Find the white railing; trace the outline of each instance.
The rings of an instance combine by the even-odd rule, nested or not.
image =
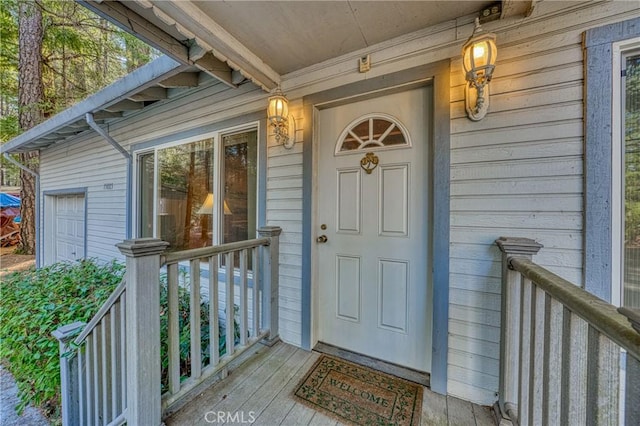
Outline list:
[[[602,300],[536,264],[531,259],[542,246],[529,239],[502,237],[496,241],[503,254],[501,350],[499,404],[502,415],[514,424],[527,425],[550,424],[595,425],[640,424],[640,336],[614,306]]]
[[[261,238],[212,247],[164,254],[168,243],[155,239],[145,238],[125,241],[117,246],[126,257],[126,276],[88,325],[78,322],[64,326],[53,333],[60,343],[62,414],[63,425],[161,425],[162,414],[185,402],[217,375],[224,376],[229,365],[259,341],[273,344],[278,338],[278,268],[280,227],[264,227],[258,230]],[[180,353],[180,337],[185,326],[190,330],[188,355],[182,359]],[[166,370],[166,392],[162,392],[162,346],[167,353]],[[223,348],[219,346],[221,330],[225,336]],[[166,330],[162,330],[161,319],[166,314]],[[188,321],[180,325],[180,316],[186,314]],[[162,291],[166,292],[166,307],[162,305]],[[208,333],[206,339],[201,333],[204,324]],[[187,308],[179,308],[185,296]],[[160,271],[166,269],[166,281]]]
[[[221,373],[225,375],[228,364],[239,357],[254,345],[274,333],[269,324],[264,322],[261,313],[263,306],[274,308],[270,301],[273,294],[270,288],[266,287],[261,292],[259,287],[260,267],[264,262],[263,246],[268,250],[271,243],[270,237],[226,244],[218,246],[166,254],[161,258],[167,270],[168,330],[168,362],[166,391],[163,396],[163,411],[172,411],[173,406],[211,377]],[[180,318],[188,318],[189,340],[188,354],[181,353],[183,331],[180,326]],[[273,283],[269,280],[264,280],[268,287]],[[273,310],[269,315],[278,315]]]
[[[60,343],[61,383],[62,405],[64,425],[119,425],[125,423],[126,409],[126,339],[125,333],[126,315],[126,285],[124,279],[88,324],[77,322],[60,328],[53,333]]]

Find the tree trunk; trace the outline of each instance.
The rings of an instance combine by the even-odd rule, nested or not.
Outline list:
[[[19,124],[22,130],[26,131],[41,122],[43,118],[42,103],[44,96],[44,91],[42,79],[42,50],[43,34],[42,13],[35,0],[21,0],[19,4],[19,62],[18,66],[19,78]],[[29,173],[21,170],[21,240],[20,251],[26,254],[35,254],[36,246],[35,239],[35,177]],[[19,154],[22,164],[34,171],[38,172],[39,160],[39,154],[35,152]]]

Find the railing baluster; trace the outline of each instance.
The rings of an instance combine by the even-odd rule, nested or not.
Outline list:
[[[218,269],[218,255],[209,257],[209,269],[210,273],[209,284],[209,324],[210,330],[209,334],[210,338],[210,365],[215,366],[218,364],[220,356],[219,351],[219,325],[218,312],[219,306]]]
[[[543,420],[542,408],[543,378],[542,372],[544,367],[545,339],[544,329],[545,315],[545,303],[546,293],[535,284],[533,288],[534,302],[533,333],[532,340],[533,344],[532,353],[530,399],[530,422],[533,424],[540,424]]]
[[[121,378],[122,382],[121,385],[122,389],[121,396],[121,413],[127,408],[127,374],[127,369],[126,356],[127,352],[126,339],[126,313],[127,295],[125,290],[120,297],[120,346],[121,350],[120,354],[121,356],[120,360],[121,364]]]
[[[108,312],[101,322],[100,326],[101,330],[101,339],[100,343],[101,359],[101,368],[102,386],[101,390],[102,398],[102,414],[103,424],[107,425],[110,420],[111,411],[110,402],[110,381],[111,375],[108,368],[111,362],[111,352],[108,344],[110,332],[110,315]]]
[[[253,305],[253,335],[254,339],[260,332],[260,320],[261,316],[260,309],[260,303],[261,299],[260,294],[260,267],[262,260],[259,256],[260,247],[254,247],[252,250],[253,255],[252,259],[253,277],[252,297]]]
[[[103,417],[101,400],[100,396],[101,385],[102,383],[100,371],[100,367],[102,359],[99,347],[99,343],[101,340],[101,331],[99,326],[94,329],[95,336],[92,342],[93,358],[93,362],[92,369],[94,377],[94,381],[93,385],[94,389],[93,393],[94,397],[93,406],[94,404],[94,424],[96,425],[100,424]]]
[[[240,345],[244,347],[247,343],[248,319],[248,306],[247,299],[248,301],[247,292],[248,292],[247,285],[247,249],[240,250],[240,266],[239,264],[240,280],[239,286],[240,294],[239,312],[240,318]]]
[[[90,424],[94,422],[94,390],[95,392],[93,377],[93,346],[92,342],[94,337],[92,333],[87,336],[85,345],[86,361],[85,365],[86,381],[85,379],[86,387],[86,400],[87,424]]]
[[[624,419],[626,425],[636,425],[640,424],[640,404],[637,402],[640,401],[640,361],[626,353],[626,364],[625,369],[626,373],[625,382],[625,408]]]
[[[171,264],[167,266],[167,271],[168,323],[168,357],[169,355],[168,374],[169,390],[172,394],[178,392],[180,388],[180,344],[179,340],[180,336],[179,323],[179,294],[178,271],[178,264]]]
[[[235,333],[234,318],[234,259],[234,252],[230,252],[225,255],[226,292],[225,297],[226,302],[225,306],[226,310],[226,356],[231,356],[234,352],[234,337]]]
[[[529,424],[530,416],[529,404],[530,396],[530,382],[531,362],[533,327],[532,326],[532,315],[534,302],[533,293],[533,287],[531,281],[522,277],[521,327],[520,325],[520,334],[522,337],[520,340],[520,358],[519,381],[518,418],[520,424],[524,425]]]
[[[119,340],[118,335],[119,331],[117,321],[119,317],[119,303],[115,303],[110,310],[110,326],[111,332],[109,336],[110,344],[110,363],[109,367],[110,373],[111,392],[109,396],[111,400],[111,421],[119,415],[121,407],[119,407],[119,394],[121,390],[119,388],[119,348]]]
[[[586,397],[587,375],[587,339],[588,327],[586,322],[568,309],[564,307],[564,323],[562,359],[562,408],[560,420],[560,424],[586,424]]]
[[[619,393],[619,362],[620,356],[619,347],[593,327],[589,325],[588,340],[588,365],[587,370],[589,371],[587,389],[587,423],[601,425],[618,425]]]
[[[563,305],[546,293],[545,304],[546,302],[545,331],[545,341],[543,381],[544,385],[543,400],[543,422],[548,425],[557,423],[560,417],[561,391],[562,364],[561,361]]]
[[[79,390],[79,424],[84,425],[88,423],[87,420],[88,419],[86,409],[87,401],[87,397],[86,374],[85,375],[86,368],[85,355],[82,350],[77,351],[78,361],[78,368]]]
[[[190,281],[191,285],[190,300],[190,337],[191,343],[190,347],[191,355],[191,377],[195,379],[200,378],[202,369],[201,352],[201,318],[200,295],[200,263],[199,259],[194,259],[190,261]]]

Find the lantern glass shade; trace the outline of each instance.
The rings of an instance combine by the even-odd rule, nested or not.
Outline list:
[[[212,193],[208,193],[201,207],[197,212],[197,214],[209,214],[209,215],[213,214],[213,203],[214,201]],[[227,215],[233,214],[232,213],[228,205],[226,200],[224,200],[223,205],[224,214]]]
[[[277,94],[269,98],[268,113],[268,117],[270,121],[274,124],[280,124],[284,122],[288,119],[288,102],[285,96],[281,94]]]
[[[478,76],[490,76],[495,65],[497,54],[497,50],[494,34],[484,34],[482,33],[471,38],[463,47],[463,66],[466,73],[472,73]]]

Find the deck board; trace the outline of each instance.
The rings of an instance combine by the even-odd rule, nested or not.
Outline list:
[[[225,417],[224,416],[242,416],[245,422],[260,426],[343,426],[337,420],[296,401],[292,395],[296,386],[319,357],[319,353],[306,351],[284,343],[279,343],[271,347],[259,346],[254,355],[241,365],[229,371],[228,377],[215,384],[164,421],[167,426],[195,425],[214,424],[239,424],[240,417]],[[421,425],[461,425],[482,426],[496,424],[489,407],[481,407],[459,399],[435,394],[425,387],[423,401]],[[218,415],[223,416],[226,420],[218,419]]]

